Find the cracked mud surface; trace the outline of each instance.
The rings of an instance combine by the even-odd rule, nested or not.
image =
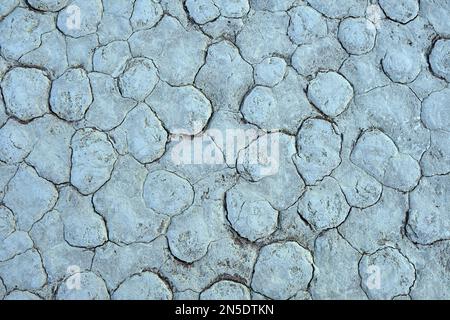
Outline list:
[[[3,0],[0,7],[0,299],[450,299],[450,0]],[[276,141],[276,170],[265,170],[273,159],[260,149],[269,141]],[[229,132],[247,135],[240,145],[224,143]],[[188,157],[177,157],[180,150],[189,151]]]

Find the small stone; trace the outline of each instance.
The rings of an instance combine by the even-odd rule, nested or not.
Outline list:
[[[121,284],[113,294],[111,299],[118,300],[172,300],[172,293],[170,289],[166,283],[157,275],[151,272],[144,272],[140,274],[131,277]]]
[[[107,232],[105,224],[101,216],[94,211],[90,197],[82,196],[74,189],[70,187],[65,187],[59,191],[59,198],[57,203],[55,209],[61,212],[61,216],[64,224],[64,239],[71,245],[77,247],[93,248],[101,245],[107,241]]]
[[[319,73],[315,79],[311,81],[308,90],[308,98],[317,108],[330,117],[335,117],[342,113],[347,107],[353,97],[353,88],[347,80],[339,74],[334,72],[329,72],[325,73]]]
[[[250,293],[249,289],[243,284],[232,281],[227,280],[223,280],[213,284],[212,286],[203,291],[200,295],[200,300],[251,300]]]
[[[108,74],[115,78],[121,74],[125,67],[126,62],[131,58],[131,55],[128,43],[125,41],[115,41],[103,46],[96,49],[93,58],[93,65],[94,71],[96,71]]]
[[[72,137],[72,158],[71,183],[83,194],[88,194],[93,193],[99,189],[110,177],[117,156],[111,144],[108,140],[106,134],[92,129],[81,129]]]
[[[52,111],[56,113],[61,118],[68,121],[74,121],[81,120],[91,104],[93,100],[89,79],[86,73],[83,69],[69,69],[59,78],[54,81],[53,82],[50,95],[50,104]]]
[[[362,287],[370,299],[385,300],[390,300],[399,295],[407,295],[414,284],[415,278],[415,270],[413,265],[399,250],[388,247],[369,255],[364,255],[361,260],[359,266]]]
[[[290,38],[295,44],[299,45],[311,43],[318,39],[326,36],[328,31],[326,21],[322,15],[312,8],[308,6],[297,6],[292,9],[288,12],[291,18],[288,30],[288,34]]]
[[[298,153],[294,160],[298,170],[307,183],[311,185],[315,183],[331,173],[341,162],[340,156],[341,144],[342,143],[340,134],[332,124],[322,119],[311,119],[304,122],[297,135],[297,147]]]
[[[256,84],[271,87],[273,87],[282,81],[285,75],[287,65],[284,59],[277,57],[265,58],[261,63],[260,63],[255,66],[254,72],[254,76]]]
[[[48,112],[48,100],[50,88],[50,81],[41,70],[30,68],[24,68],[18,67],[11,70],[5,75],[1,83],[1,86],[7,111],[9,112],[22,121],[28,121],[41,116]]]
[[[450,236],[450,222],[449,217],[450,213],[448,200],[447,200],[450,188],[450,177],[448,175],[444,176],[426,177],[421,179],[418,187],[410,193],[410,206],[407,230],[408,235],[414,242],[426,245],[432,244],[437,241],[448,239]]]
[[[165,151],[165,147],[167,140],[167,133],[162,126],[159,120],[152,111],[146,104],[139,104],[137,107],[128,113],[123,123],[117,128],[113,130],[110,134],[114,144],[119,153],[125,153],[129,152],[135,159],[142,163],[149,163],[153,162],[161,157]]]
[[[374,48],[376,35],[377,32],[375,27],[372,22],[364,18],[347,18],[340,23],[339,27],[338,36],[339,40],[348,53],[352,54],[359,55],[369,52]]]
[[[152,92],[159,80],[158,76],[158,72],[155,66],[151,60],[144,58],[135,58],[128,62],[124,72],[119,78],[119,85],[122,95],[127,98],[131,98],[140,101],[144,101],[147,96]]]
[[[186,0],[186,6],[190,16],[193,18],[196,23],[200,24],[204,24],[213,20],[220,16],[220,12],[219,9],[213,0]]]
[[[277,102],[272,90],[269,88],[261,86],[257,86],[246,96],[242,106],[241,111],[245,119],[251,123],[269,130],[276,128],[270,128],[270,124],[273,120],[272,116],[273,110],[278,110],[277,106]],[[267,123],[267,120],[271,122]]]
[[[337,40],[331,37],[323,37],[312,43],[299,46],[294,53],[292,57],[292,66],[296,69],[298,73],[304,76],[311,76],[324,69],[332,71],[337,71],[348,55]]]
[[[57,184],[68,182],[70,178],[71,155],[70,146],[71,139],[75,131],[72,126],[52,115],[46,115],[32,122],[33,129],[32,133],[36,141],[32,150],[28,155],[26,159],[28,163],[32,165],[40,176]]]
[[[48,211],[53,207],[56,202],[58,195],[57,191],[53,184],[38,176],[35,170],[28,166],[22,165],[9,183],[3,200],[6,206],[12,210],[16,218],[16,223],[19,230],[28,231],[36,221],[37,221]]]
[[[382,61],[383,70],[387,75],[393,82],[404,83],[409,83],[415,80],[419,74],[421,70],[421,66],[420,62],[421,58],[419,53],[415,49],[407,47],[399,47],[395,48],[390,48],[386,54]]]
[[[423,100],[421,114],[421,119],[427,128],[433,130],[448,130],[450,127],[450,89],[444,89],[444,90],[430,94],[428,97]]]
[[[284,243],[275,243],[263,247],[256,262],[251,285],[254,290],[261,293],[270,298],[280,300],[285,300],[296,294],[300,289],[305,291],[313,275],[312,257],[310,252],[295,242],[289,241]]]
[[[192,86],[177,87],[173,87],[163,82],[159,82],[152,94],[146,100],[147,104],[151,107],[166,128],[173,134],[181,134],[194,135],[200,133],[206,125],[212,113],[212,109],[211,104],[201,91]]]
[[[433,48],[429,57],[429,61],[432,69],[435,74],[443,78],[448,82],[450,82],[450,63],[449,59],[450,51],[450,40],[440,39],[435,44]]]
[[[300,216],[307,220],[315,229],[320,230],[334,228],[341,224],[345,219],[349,213],[350,207],[347,203],[344,195],[341,190],[339,185],[335,179],[326,176],[320,183],[315,186],[308,188],[299,200],[297,210]]]
[[[389,18],[393,20],[404,24],[416,18],[418,14],[419,10],[419,0],[380,0],[379,3],[384,12]]]
[[[150,173],[147,177],[144,186],[143,197],[147,206],[159,213],[171,216],[179,214],[188,208],[193,203],[194,193],[192,187],[187,180],[174,173],[163,170],[159,170]]]
[[[237,232],[243,237],[251,241],[256,241],[271,235],[276,230],[278,223],[278,211],[271,207],[270,203],[264,199],[263,195],[253,192],[250,188],[246,188],[247,184],[241,184],[236,184],[236,186],[226,193],[226,201],[227,217],[233,228]]]
[[[4,262],[0,262],[0,277],[8,290],[9,291],[16,289],[21,290],[32,290],[41,288],[46,282],[47,278],[44,270],[42,266],[40,255],[35,249],[30,249],[24,253],[17,255],[11,259]]]
[[[134,4],[134,8],[132,16],[130,20],[134,31],[148,29],[152,28],[161,18],[163,14],[163,9],[159,1],[149,0],[136,0]]]
[[[261,200],[263,201],[246,202],[242,204],[242,209],[246,214],[242,217],[238,217],[236,221],[230,217],[229,219],[233,221],[233,225],[235,229],[241,231],[239,233],[253,241],[258,240],[258,236],[262,236],[269,235],[276,229],[278,212],[270,206],[270,205],[267,201]],[[252,235],[247,235],[252,232],[244,229],[252,229],[252,225],[254,222],[259,228],[257,229],[266,229],[264,230],[256,230],[260,234]]]
[[[57,23],[58,29],[62,31],[65,35],[76,38],[97,32],[97,29],[102,17],[103,6],[101,0],[72,0],[69,6],[68,6],[58,14]],[[77,15],[79,15],[79,21],[73,17]]]
[[[352,164],[348,161],[345,161],[333,172],[333,176],[337,179],[341,188],[345,195],[345,197],[351,207],[365,208],[375,204],[380,198],[382,190],[382,185],[374,178],[358,167]]]
[[[209,220],[203,208],[198,206],[192,206],[181,214],[173,217],[166,234],[171,252],[174,256],[183,261],[190,263],[197,261],[206,255],[209,245],[212,241],[210,233],[211,233]]]
[[[65,281],[61,283],[56,294],[56,300],[109,300],[109,294],[105,284],[104,280],[92,272],[83,272],[81,273],[76,273],[72,275]],[[77,281],[80,284],[80,288],[78,289],[68,285]]]

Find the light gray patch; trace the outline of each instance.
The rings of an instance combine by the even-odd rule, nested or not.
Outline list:
[[[294,295],[300,290],[305,290],[313,275],[312,256],[310,252],[295,242],[288,242],[284,243],[276,243],[268,245],[262,248],[256,263],[251,285],[254,290],[274,299],[286,299]]]
[[[48,100],[50,88],[50,81],[45,74],[45,73],[40,70],[32,68],[24,68],[18,67],[10,70],[2,79],[1,86],[5,102],[6,110],[19,119],[25,121],[31,120],[41,116],[48,112]]]

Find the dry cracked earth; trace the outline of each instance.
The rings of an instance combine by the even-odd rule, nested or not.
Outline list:
[[[2,0],[0,6],[0,298],[11,299],[450,299],[450,0],[81,0]]]

